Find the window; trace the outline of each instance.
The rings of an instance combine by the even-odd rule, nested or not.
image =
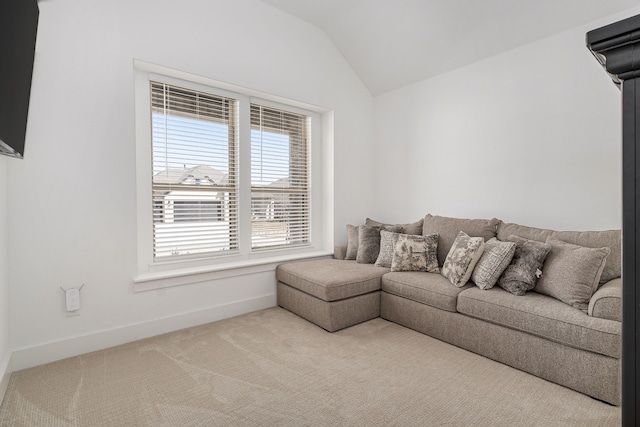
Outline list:
[[[138,270],[134,289],[142,290],[206,280],[192,275],[206,274],[210,277],[227,277],[240,273],[223,270],[247,268],[251,271],[272,271],[275,264],[289,260],[328,255],[333,252],[333,111],[176,70],[134,60],[136,129],[137,247]]]
[[[236,100],[151,81],[151,138],[153,171],[152,182],[153,204],[153,254],[156,259],[161,258],[236,250],[238,246],[237,225],[237,180],[236,165],[237,123]]]
[[[309,211],[308,148],[311,120],[307,116],[251,104],[251,187],[252,225],[252,249],[302,245],[309,243]]]
[[[237,161],[237,100],[151,81],[151,103],[153,175],[152,182],[154,216],[153,229],[154,258],[238,250],[238,197],[236,165]],[[250,107],[251,181],[251,249],[256,250],[305,245],[309,243],[309,213],[308,144],[310,133],[311,117],[251,103]]]

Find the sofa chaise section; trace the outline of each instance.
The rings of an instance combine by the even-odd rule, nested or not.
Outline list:
[[[369,264],[359,264],[354,261],[344,261],[333,259],[313,260],[315,261],[293,262],[279,265],[276,270],[277,286],[277,301],[278,305],[312,322],[330,332],[336,331],[380,316],[380,300],[381,278],[390,269],[373,266]]]

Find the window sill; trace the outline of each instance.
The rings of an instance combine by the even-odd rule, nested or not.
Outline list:
[[[197,283],[270,271],[274,271],[277,265],[284,262],[314,258],[322,258],[333,255],[332,251],[315,251],[302,254],[294,254],[284,255],[255,260],[245,260],[216,265],[214,265],[140,274],[133,281],[133,292],[140,292]]]

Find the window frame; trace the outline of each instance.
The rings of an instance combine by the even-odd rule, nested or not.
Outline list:
[[[134,77],[137,213],[137,273],[134,279],[134,291],[145,290],[190,283],[256,271],[256,266],[263,266],[262,271],[275,268],[276,264],[283,261],[330,255],[333,251],[333,110],[276,96],[134,59]],[[239,250],[231,254],[210,254],[159,260],[153,258],[153,207],[151,185],[152,171],[150,80],[238,100],[239,129],[238,154],[238,236]],[[251,138],[250,107],[252,103],[310,116],[313,124],[309,154],[310,209],[309,213],[310,227],[309,231],[310,243],[305,246],[252,250],[251,233]],[[218,274],[209,274],[223,271],[240,269],[242,270]]]

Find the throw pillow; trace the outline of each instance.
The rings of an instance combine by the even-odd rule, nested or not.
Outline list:
[[[391,272],[404,271],[417,271],[439,273],[440,271],[437,260],[437,255],[438,235],[434,234],[426,236],[399,234],[397,240],[394,250],[391,266]]]
[[[535,287],[538,279],[542,273],[542,266],[551,248],[549,244],[526,239],[516,236],[510,236],[504,240],[516,243],[516,247],[512,262],[506,269],[498,281],[499,286],[515,295],[521,296]]]
[[[356,258],[356,263],[372,264],[375,262],[379,254],[380,248],[380,227],[376,227],[363,225],[360,225],[358,229],[358,246]]]
[[[345,260],[355,260],[357,256],[359,235],[358,230],[358,226],[350,225],[346,225],[347,231],[347,240],[348,238]]]
[[[413,223],[401,224],[386,224],[367,218],[365,224],[371,226],[401,227],[402,228],[399,232],[405,234],[421,235],[423,231],[423,223],[424,219],[422,217],[420,220]]]
[[[555,232],[546,240],[557,240],[584,247],[597,249],[606,247],[610,249],[610,253],[606,261],[600,280],[599,286],[609,281],[621,276],[622,260],[622,241],[621,230],[608,230],[604,231],[588,231],[584,232],[560,231]]]
[[[568,243],[563,241],[551,239],[547,242],[551,245],[551,250],[544,264],[544,273],[536,285],[534,291],[553,297],[586,313],[591,298],[597,289],[608,257],[612,250],[608,247],[598,248],[589,248]]]
[[[493,238],[486,242],[484,251],[476,266],[472,273],[471,279],[479,288],[484,290],[492,288],[495,285],[499,278],[511,262],[515,252],[516,244],[512,242],[503,242]]]
[[[378,257],[375,262],[375,266],[390,268],[392,262],[395,245],[397,242],[398,236],[402,231],[402,226],[385,226],[380,232],[380,249]]]
[[[470,278],[476,264],[482,255],[484,248],[484,239],[481,237],[471,237],[462,231],[460,231],[449,251],[442,268],[442,275],[457,287],[461,287],[465,285]]]

